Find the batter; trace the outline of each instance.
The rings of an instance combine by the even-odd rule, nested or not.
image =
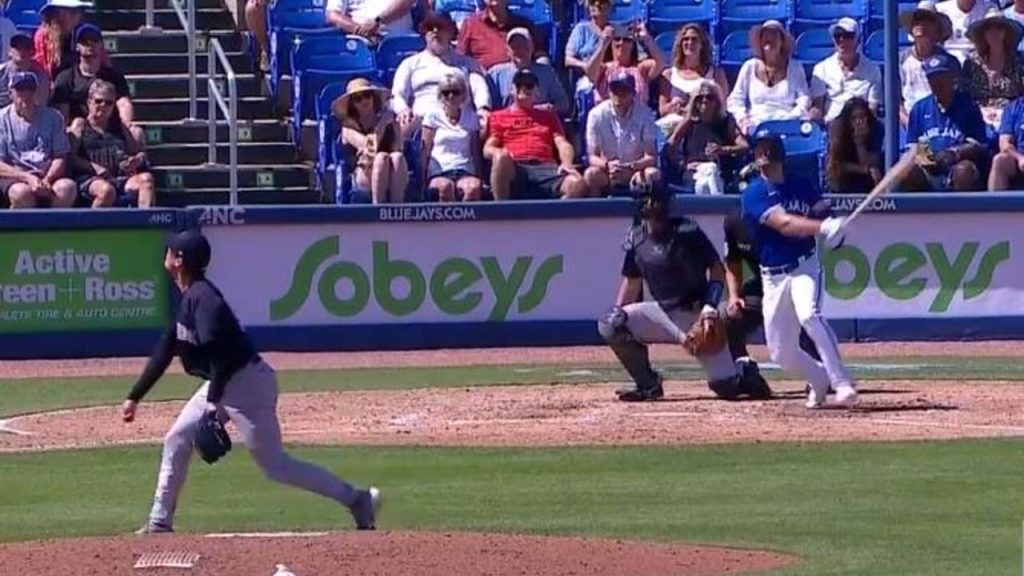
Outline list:
[[[138,533],[171,533],[179,496],[186,480],[197,424],[206,413],[215,412],[222,421],[230,419],[236,426],[254,460],[269,479],[316,493],[346,506],[353,515],[357,529],[374,530],[380,494],[376,488],[358,489],[319,467],[293,458],[284,452],[277,413],[278,388],[275,371],[259,357],[221,293],[204,275],[212,254],[209,243],[198,231],[190,230],[171,237],[163,264],[182,293],[178,315],[167,329],[137,382],[123,404],[123,418],[127,423],[134,420],[139,402],[165,372],[175,354],[179,356],[186,373],[207,380],[190,399],[165,437],[154,502],[148,522]]]
[[[807,408],[817,408],[824,405],[830,386],[835,390],[837,404],[852,405],[858,400],[855,386],[841,358],[836,337],[819,310],[823,284],[820,265],[816,251],[816,236],[823,235],[827,244],[834,248],[842,244],[842,218],[815,219],[807,216],[821,210],[822,196],[816,188],[786,181],[782,164],[786,153],[778,136],[760,135],[754,146],[755,161],[761,166],[761,176],[756,176],[742,194],[743,219],[754,232],[754,243],[759,258],[763,289],[762,302],[765,336],[773,361],[789,371],[803,374],[810,381]],[[821,358],[819,363],[800,347],[801,328],[811,338]]]

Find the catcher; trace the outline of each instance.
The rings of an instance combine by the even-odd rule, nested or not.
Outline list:
[[[669,196],[647,190],[641,197],[641,221],[629,231],[624,247],[626,252],[622,268],[623,279],[616,304],[606,316],[598,321],[598,330],[634,381],[636,386],[618,391],[618,398],[623,401],[639,401],[656,400],[663,397],[662,377],[650,365],[647,343],[675,343],[681,345],[701,363],[708,377],[708,387],[720,398],[734,400],[746,393],[738,371],[726,346],[725,326],[717,311],[724,291],[725,270],[713,245],[696,223],[688,218],[674,218],[670,216]],[[645,284],[654,301],[639,301]]]

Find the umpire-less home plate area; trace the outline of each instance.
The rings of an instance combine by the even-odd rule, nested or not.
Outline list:
[[[278,411],[287,448],[342,474],[382,487],[385,499],[376,532],[354,532],[346,509],[273,485],[251,464],[234,425],[227,426],[237,444],[225,460],[210,467],[194,457],[174,534],[133,535],[146,518],[161,441],[195,384],[184,378],[166,384],[165,395],[142,404],[135,422],[121,422],[119,403],[143,360],[0,362],[0,390],[14,405],[0,413],[0,479],[4,486],[0,575],[128,574],[273,575],[279,563],[294,575],[632,575],[948,573],[941,570],[877,571],[866,567],[908,533],[891,532],[909,517],[886,517],[885,490],[932,491],[934,475],[954,474],[963,487],[986,481],[972,476],[972,461],[907,464],[907,476],[886,476],[904,464],[904,455],[863,456],[872,450],[934,445],[1022,435],[1024,388],[993,359],[1015,356],[1020,346],[1011,343],[847,345],[843,350],[860,383],[861,401],[855,408],[805,409],[804,383],[761,363],[776,398],[770,400],[729,402],[714,398],[695,366],[673,347],[655,347],[654,361],[666,376],[664,400],[638,403],[617,402],[614,390],[627,380],[606,349],[586,348],[285,355],[264,356],[281,373]],[[842,536],[865,530],[867,557],[843,545]],[[932,554],[923,518],[921,544],[908,544],[908,554]],[[66,389],[69,401],[40,400],[51,389]],[[949,503],[940,489],[933,497],[936,511]],[[805,483],[821,483],[804,499]],[[11,508],[6,494],[25,499]]]

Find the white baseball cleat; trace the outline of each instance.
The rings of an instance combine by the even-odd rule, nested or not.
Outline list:
[[[835,400],[837,405],[848,407],[855,406],[858,402],[858,392],[851,384],[837,386],[836,389]]]
[[[825,404],[828,392],[828,386],[821,390],[816,390],[813,384],[809,383],[807,386],[807,400],[804,406],[809,409],[817,409],[823,407]]]

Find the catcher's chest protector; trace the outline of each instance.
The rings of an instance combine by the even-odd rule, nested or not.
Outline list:
[[[656,241],[647,235],[634,247],[636,260],[651,295],[660,303],[675,307],[687,307],[691,304],[702,301],[707,291],[707,269],[686,234],[675,233],[664,242]]]

